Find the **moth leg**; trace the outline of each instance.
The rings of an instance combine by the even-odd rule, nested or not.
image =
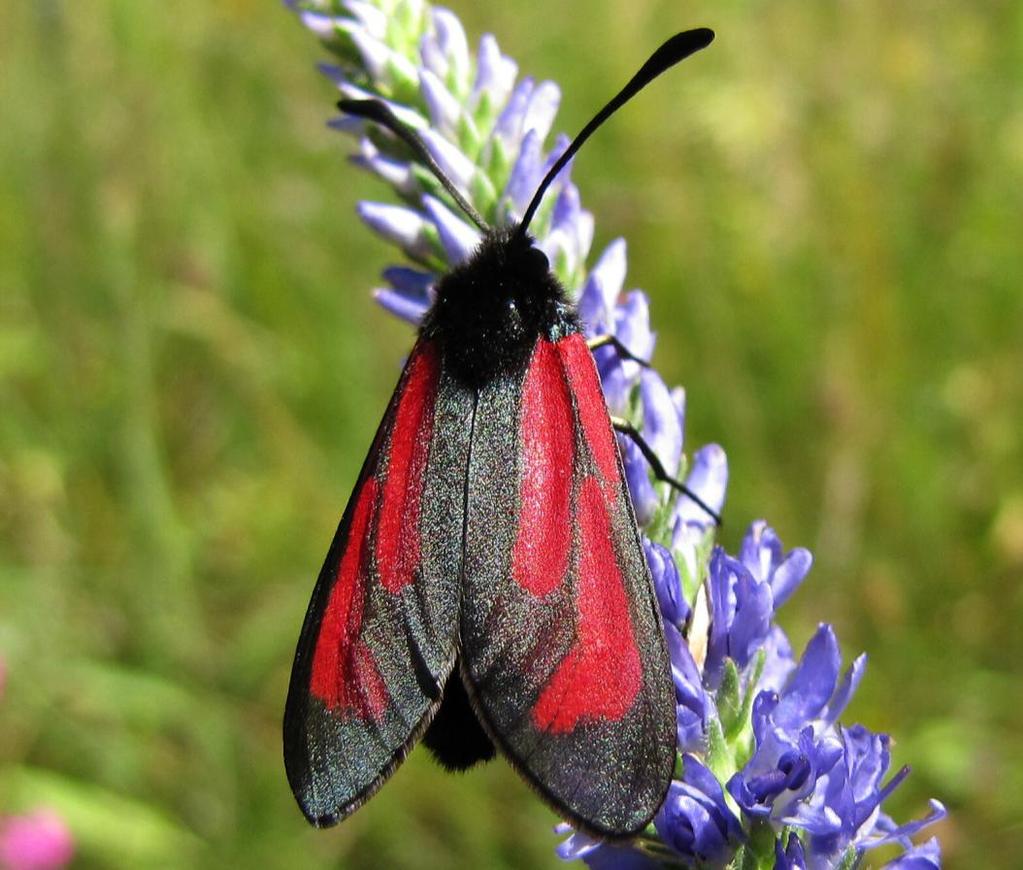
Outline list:
[[[710,507],[697,495],[682,483],[669,475],[658,457],[637,428],[627,420],[616,416],[611,416],[611,421],[614,429],[630,438],[640,450],[653,472],[656,479],[666,483],[687,497],[699,506],[714,522],[719,528],[722,524],[722,520],[719,514]]]
[[[634,354],[614,335],[606,334],[587,340],[587,346],[592,351],[605,346],[610,346],[614,348],[617,353],[622,359],[632,361],[637,363],[644,368],[650,368],[650,362]]]

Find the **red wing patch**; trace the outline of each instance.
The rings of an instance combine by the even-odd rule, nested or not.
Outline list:
[[[476,396],[446,371],[437,345],[422,337],[412,350],[376,434],[317,579],[297,647],[283,723],[284,757],[289,783],[304,814],[317,827],[332,824],[351,813],[391,775],[437,710],[457,655],[459,598],[454,585],[463,548],[465,484]]]
[[[412,581],[420,561],[419,521],[425,469],[428,460],[440,363],[434,349],[427,345],[410,360],[406,379],[395,410],[393,427],[389,440],[382,446],[387,460],[366,479],[357,498],[348,537],[316,642],[310,677],[310,691],[336,713],[378,720],[388,705],[388,692],[372,652],[362,635],[366,594],[375,572],[387,593],[395,594]]]
[[[583,438],[605,483],[617,485],[621,478],[619,453],[609,418],[607,407],[591,353],[583,337],[575,333],[563,339],[556,345],[575,401]]]
[[[376,503],[376,482],[371,476],[365,483],[356,504],[350,531],[351,544],[342,557],[334,584],[321,625],[315,649],[310,680],[310,690],[331,709],[344,713],[353,713],[363,719],[378,718],[385,708],[387,693],[368,646],[360,637],[368,575],[366,539],[371,515]]]
[[[412,359],[405,388],[396,411],[386,473],[383,479],[376,536],[376,557],[381,583],[389,592],[396,593],[411,582],[420,560],[419,522],[425,470],[429,455],[440,360],[431,347]]]
[[[483,386],[477,398],[470,447],[459,624],[463,675],[478,716],[511,763],[548,798],[558,812],[596,835],[621,837],[635,834],[649,822],[664,799],[674,767],[676,726],[671,673],[652,585],[595,364],[582,335],[572,334],[558,341],[538,340],[523,373],[512,372]]]
[[[573,428],[546,446],[552,464],[568,476],[574,473],[578,563],[575,594],[577,613],[576,642],[548,681],[531,713],[538,728],[556,733],[572,731],[580,722],[620,719],[628,711],[641,689],[642,673],[621,568],[616,556],[608,505],[620,498],[621,476],[618,450],[590,350],[581,335],[570,335],[554,345],[540,341],[528,376],[525,400],[529,400],[528,383],[543,355],[556,356],[557,362],[546,366],[555,371],[568,403],[567,415]],[[585,470],[585,464],[572,461],[575,450],[590,455],[596,474]],[[522,523],[519,534],[531,535],[533,530]],[[524,414],[523,435],[528,433]]]
[[[618,720],[628,712],[640,690],[642,681],[642,667],[634,636],[622,575],[615,556],[605,496],[595,477],[589,476],[582,482],[576,519],[580,534],[580,559],[577,594],[578,620],[576,643],[556,669],[533,709],[533,718],[537,728],[555,733],[571,732],[581,722],[599,720]]]
[[[533,595],[542,596],[563,584],[567,569],[571,546],[570,514],[575,436],[571,398],[563,369],[553,344],[541,340],[536,347],[523,387],[520,433],[523,467],[519,488],[520,510],[517,535],[512,556],[513,577],[521,587]]]

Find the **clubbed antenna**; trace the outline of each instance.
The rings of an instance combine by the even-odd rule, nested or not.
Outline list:
[[[714,32],[707,28],[698,28],[676,34],[659,47],[620,92],[599,111],[576,137],[547,174],[537,189],[517,229],[519,235],[524,235],[547,189],[560,172],[597,128],[656,77],[692,54],[708,46],[714,39]]]

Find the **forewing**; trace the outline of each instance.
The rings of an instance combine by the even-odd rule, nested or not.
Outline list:
[[[455,659],[457,640],[458,572],[462,552],[464,495],[473,398],[447,375],[435,346],[420,340],[409,358],[334,538],[313,593],[296,652],[284,721],[284,753],[289,782],[304,813],[315,825],[333,824],[350,813],[369,797],[393,771],[429,723]]]
[[[614,838],[633,835],[648,823],[664,799],[674,766],[675,712],[670,667],[652,587],[615,440],[593,361],[582,335],[574,334],[555,342],[539,340],[525,372],[497,380],[480,390],[471,445],[466,520],[464,588],[460,619],[463,676],[484,726],[512,762],[561,813],[590,832]]]

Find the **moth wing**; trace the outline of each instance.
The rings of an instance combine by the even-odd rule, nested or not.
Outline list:
[[[437,348],[421,340],[410,355],[335,535],[315,587],[296,650],[284,720],[284,756],[289,781],[303,813],[316,826],[332,825],[354,811],[389,777],[430,722],[457,654],[458,567],[462,548],[465,477],[473,399],[445,374]]]
[[[606,837],[629,837],[647,825],[663,801],[671,779],[675,756],[675,706],[671,673],[658,610],[615,439],[592,357],[582,335],[574,334],[555,342],[538,340],[525,373],[496,380],[480,391],[472,436],[467,497],[463,603],[460,616],[463,677],[482,724],[509,759],[560,813],[587,831]]]

